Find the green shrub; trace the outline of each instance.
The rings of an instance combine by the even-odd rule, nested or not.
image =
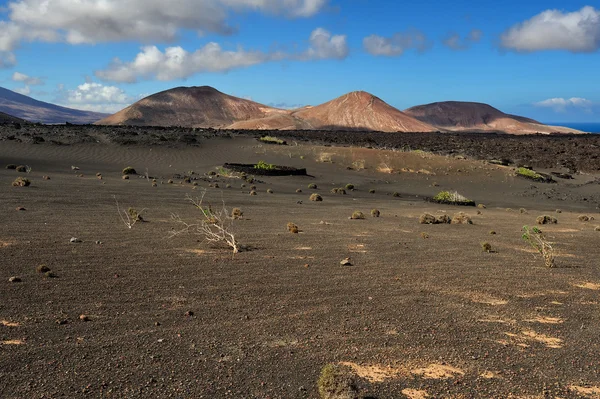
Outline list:
[[[285,145],[287,144],[286,141],[279,139],[275,137],[269,136],[264,136],[259,139],[259,141],[272,144]]]
[[[442,191],[432,198],[433,201],[438,203],[456,205],[466,205],[475,206],[475,202],[461,195],[457,192]]]
[[[355,188],[356,187],[352,184],[347,184],[345,187],[345,189],[349,191],[353,191]]]
[[[255,169],[264,170],[272,170],[276,169],[276,165],[272,164],[269,164],[264,161],[261,160],[255,165],[254,166]]]
[[[357,220],[365,219],[365,215],[360,211],[354,211],[350,219]]]
[[[322,370],[317,383],[319,394],[321,399],[357,399],[359,393],[355,383],[353,374],[348,367],[337,364],[327,364]]]

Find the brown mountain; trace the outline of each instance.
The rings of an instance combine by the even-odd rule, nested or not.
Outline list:
[[[412,107],[403,112],[423,122],[435,126],[441,130],[460,131],[496,131],[514,134],[555,133],[582,133],[576,130],[569,128],[545,125],[532,119],[503,113],[499,110],[489,105],[481,103],[469,102],[448,101],[434,103]]]
[[[101,113],[72,109],[40,101],[4,88],[0,87],[0,111],[19,118],[32,122],[50,124],[63,124],[67,122],[75,124],[87,124],[95,122],[108,115]]]
[[[266,106],[252,101],[230,96],[208,86],[200,87],[178,87],[149,96],[114,114],[97,122],[100,125],[126,125],[159,126],[206,127],[221,128],[226,127],[236,122],[262,118],[275,114],[287,114],[287,111]]]
[[[429,132],[437,130],[432,126],[424,122],[419,121],[386,103],[378,97],[363,91],[356,91],[344,95],[326,103],[313,107],[306,107],[292,113],[293,116],[306,122],[314,128],[323,129],[339,129],[368,130],[390,132]]]

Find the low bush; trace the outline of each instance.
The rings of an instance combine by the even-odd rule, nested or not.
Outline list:
[[[432,198],[433,202],[444,204],[454,205],[475,206],[475,202],[463,196],[457,192],[442,191]]]
[[[293,234],[297,234],[299,233],[299,229],[297,225],[291,222],[288,222],[287,227],[288,231]]]
[[[308,189],[312,189],[314,190],[318,188],[316,184],[312,183],[311,182],[308,186]]]
[[[17,187],[27,187],[31,185],[31,181],[29,179],[21,177],[19,177],[13,181],[12,186]]]
[[[536,223],[540,225],[551,224],[557,224],[558,222],[558,220],[554,217],[546,215],[543,215],[536,218]]]
[[[379,210],[377,209],[372,209],[371,212],[371,216],[374,217],[380,217],[380,213],[381,214]]]
[[[323,199],[321,195],[316,193],[313,193],[310,197],[310,201],[319,202],[323,201]]]
[[[486,242],[482,242],[481,245],[481,247],[484,252],[488,252],[488,253],[492,251],[492,247],[490,243]]]
[[[451,223],[454,224],[473,224],[473,223],[470,217],[466,214],[462,212],[459,212],[452,217],[452,219]]]
[[[365,219],[365,215],[360,211],[354,211],[351,217],[351,219],[356,220],[360,220]]]
[[[13,164],[8,164],[7,166],[6,164],[6,169],[11,170],[15,170],[17,167],[17,165]]]
[[[356,187],[352,184],[347,184],[345,187],[345,189],[349,191],[353,191],[355,188]]]
[[[137,174],[136,170],[132,167],[128,166],[129,167],[125,167],[122,171],[123,176],[124,175],[128,175]]]

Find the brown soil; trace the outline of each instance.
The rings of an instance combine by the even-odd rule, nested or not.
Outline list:
[[[362,398],[598,398],[600,356],[599,233],[576,218],[583,213],[598,218],[596,174],[574,174],[574,180],[560,180],[550,188],[513,177],[513,168],[429,153],[326,146],[302,141],[290,146],[265,146],[251,137],[210,138],[215,132],[193,133],[194,145],[185,145],[176,139],[190,131],[145,130],[126,135],[85,128],[40,127],[0,132],[0,260],[0,387],[2,399],[115,397],[142,398],[318,398],[316,382],[324,364],[347,363],[356,374]],[[227,248],[211,245],[191,233],[168,238],[177,225],[170,217],[174,214],[191,223],[202,217],[185,196],[198,197],[204,189],[212,207],[242,208],[244,217],[233,222],[236,235],[245,250],[233,256]],[[226,162],[255,164],[259,161],[307,169],[309,176],[263,177],[241,189],[241,178],[207,175]],[[557,268],[549,270],[521,238],[521,227],[543,214],[554,214],[560,223],[541,227],[557,252]],[[468,209],[423,201],[442,189],[456,191],[487,207]],[[423,213],[452,215],[462,209],[473,219],[474,225],[420,225],[418,218]],[[11,187],[17,171],[4,169],[4,164],[29,165],[31,187]],[[122,209],[144,209],[143,220],[129,229],[118,215],[114,195]],[[552,143],[573,150],[563,156],[574,158],[578,147],[567,138],[532,138],[521,143]],[[348,220],[355,209],[366,213],[377,207],[382,217]],[[448,147],[462,141],[464,150],[474,137],[442,136]],[[329,194],[330,189],[350,183],[356,188],[345,195]],[[142,175],[121,180],[121,170],[130,165]],[[39,265],[46,264],[57,277],[46,278],[35,271]],[[291,221],[302,227],[299,234],[289,234],[285,226]],[[495,253],[481,252],[480,242],[489,241]],[[312,191],[322,194],[323,202],[308,201]],[[124,139],[137,140],[135,146],[114,143]],[[257,185],[258,196],[248,195],[250,185]],[[353,266],[340,266],[340,260],[349,257]],[[22,283],[8,283],[10,276],[20,276]],[[392,174],[377,171],[384,162]],[[582,159],[578,165],[591,165],[596,161]],[[318,190],[307,189],[308,183],[317,183]]]

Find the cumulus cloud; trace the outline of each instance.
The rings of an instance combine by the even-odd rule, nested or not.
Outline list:
[[[346,37],[345,35],[333,35],[328,31],[322,28],[317,28],[311,33],[309,41],[310,45],[309,49],[300,58],[311,60],[324,59],[343,59],[347,57],[349,53]]]
[[[59,86],[59,92],[56,101],[59,104],[67,107],[91,111],[110,113],[116,112],[126,107],[137,100],[118,87],[112,86],[107,86],[94,82],[87,82],[80,85],[74,90],[65,90],[63,86]]]
[[[189,52],[180,46],[169,47],[162,51],[156,46],[144,46],[132,61],[128,62],[116,59],[105,69],[96,71],[95,75],[104,81],[132,83],[141,80],[155,80],[167,81],[187,78],[197,73],[216,72],[223,72],[277,60],[291,59],[300,60],[339,59],[345,58],[349,52],[345,35],[334,35],[319,27],[313,31],[310,37],[308,50],[298,54],[291,54],[280,52],[249,51],[239,47],[234,50],[225,50],[217,43],[211,42],[193,52]]]
[[[32,77],[22,73],[18,72],[14,72],[12,78],[13,82],[21,82],[28,86],[43,85],[44,83],[42,79],[36,77]]]
[[[18,93],[23,95],[28,96],[31,94],[31,89],[30,87],[26,85],[25,87],[19,88],[14,89],[14,91]]]
[[[457,33],[449,33],[445,39],[443,40],[443,44],[453,50],[465,50],[469,48],[472,44],[480,41],[483,35],[483,31],[476,29],[472,29],[469,33],[465,38],[461,38],[461,36]]]
[[[88,44],[131,40],[143,42],[173,42],[181,30],[230,34],[236,30],[228,24],[227,19],[231,12],[255,11],[292,17],[310,17],[319,12],[326,4],[328,0],[183,0],[174,1],[154,0],[78,0],[16,0],[9,3],[9,20],[0,22],[0,51],[13,51],[23,41],[65,42],[71,44]]]
[[[589,109],[593,104],[593,102],[584,98],[573,97],[568,99],[562,98],[551,98],[540,102],[534,103],[535,106],[540,107],[551,108],[558,112],[564,112],[570,108],[578,108]]]
[[[399,32],[390,37],[385,37],[374,34],[364,38],[363,41],[363,48],[370,54],[376,56],[401,56],[406,50],[415,49],[420,52],[426,51],[431,45],[424,33],[417,30],[412,30],[404,33]]]
[[[597,51],[600,47],[600,11],[591,6],[587,6],[578,11],[567,13],[557,10],[547,10],[526,21],[513,26],[501,36],[501,43],[504,48],[525,52],[548,50],[566,50],[572,52],[590,52]]]
[[[11,52],[8,52],[0,51],[0,69],[9,68],[13,67],[16,63],[16,59],[15,55]]]

